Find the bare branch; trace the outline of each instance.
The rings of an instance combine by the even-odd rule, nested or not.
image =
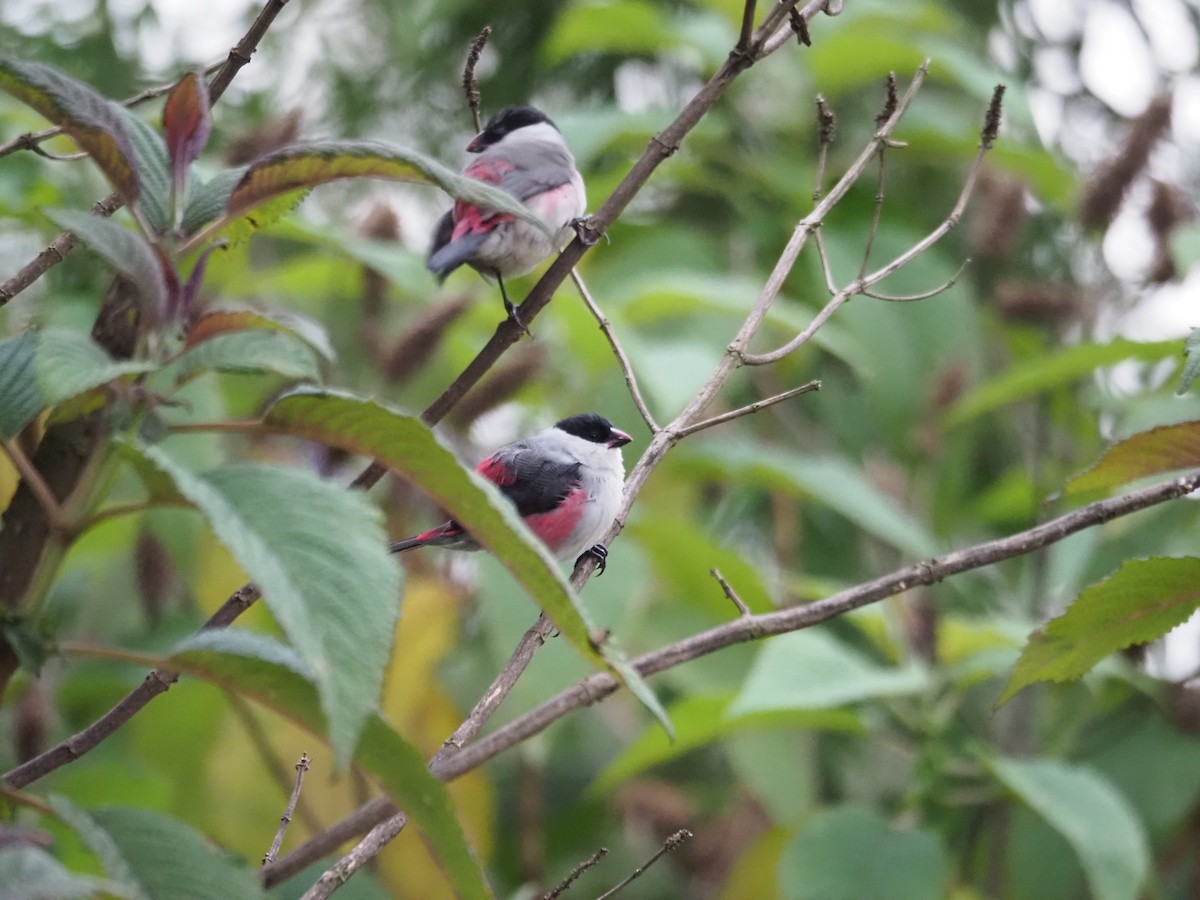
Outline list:
[[[662,430],[655,420],[644,399],[632,369],[632,365],[617,338],[610,322],[595,302],[577,270],[572,269],[571,276],[589,310],[597,321],[616,357],[626,382],[629,392],[643,419],[651,431],[655,433]]]
[[[693,836],[691,832],[686,829],[680,829],[668,838],[660,849],[645,863],[637,868],[628,877],[608,891],[598,897],[597,900],[607,900],[626,887],[641,875],[660,858],[683,844]]]
[[[300,795],[304,775],[309,768],[310,760],[306,752],[303,752],[295,767],[296,773],[295,785],[287,805],[280,819],[280,824],[276,835],[269,850],[263,859],[263,866],[275,861]]]
[[[405,827],[407,820],[402,812],[372,829],[363,840],[326,872],[302,895],[301,900],[323,900],[328,897],[336,890],[355,872],[368,863]]]
[[[485,25],[481,31],[471,43],[464,68],[462,79],[462,88],[473,118],[474,124],[477,131],[482,130],[481,105],[481,96],[475,76],[475,70],[483,50],[492,32],[490,25]]]
[[[869,267],[870,258],[880,223],[885,193],[886,163],[886,157],[887,143],[882,143],[879,148],[878,159],[878,172],[872,219],[865,243],[862,259],[858,275],[860,279],[864,277]],[[889,73],[889,98],[894,104],[895,98],[895,78],[894,73]]]
[[[741,617],[750,616],[751,612],[746,604],[723,576],[717,568],[710,568],[710,573],[717,581],[725,595],[735,606],[738,610]]]
[[[864,296],[883,301],[892,302],[909,302],[918,301],[930,298],[948,290],[955,284],[971,261],[968,257],[951,278],[942,284],[926,292],[908,295],[889,295],[864,289],[862,292]]]
[[[401,811],[388,796],[379,796],[370,800],[338,822],[321,832],[273,863],[265,865],[259,870],[259,876],[264,886],[269,888],[284,882],[316,860],[328,855],[345,842],[366,832],[377,824]]]
[[[820,380],[813,380],[801,386],[722,414],[709,418],[688,426],[676,432],[682,438],[697,432],[758,411],[802,394],[819,390],[821,386]]]
[[[756,8],[756,0],[744,0],[744,6],[740,32],[735,51],[744,52],[748,49],[753,33]],[[795,7],[792,6],[788,13],[795,15]]]
[[[565,892],[580,876],[606,856],[608,852],[607,848],[602,847],[591,856],[576,866],[566,878],[551,891],[543,895],[541,900],[555,900]]]
[[[68,527],[64,512],[49,486],[15,440],[0,441],[0,447],[16,469],[22,480],[26,482],[31,492],[41,507],[52,529],[61,533]]]

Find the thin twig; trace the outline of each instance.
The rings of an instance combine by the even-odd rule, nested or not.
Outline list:
[[[275,861],[300,796],[303,778],[309,767],[310,760],[306,752],[303,752],[295,767],[296,773],[295,785],[287,805],[280,819],[279,828],[270,848],[263,859],[263,866]]]
[[[1200,469],[1183,476],[1085,506],[1021,532],[950,553],[942,557],[916,563],[813,603],[762,614],[741,617],[638,658],[631,663],[642,676],[650,676],[733,645],[806,628],[921,585],[935,584],[949,577],[1029,553],[1058,542],[1076,533],[1147,508],[1187,496],[1200,487]],[[620,683],[608,673],[598,671],[458,753],[433,772],[445,781],[453,780],[538,733],[573,710],[599,702],[619,689]]]
[[[819,390],[821,386],[820,380],[813,380],[803,385],[725,413],[706,419],[688,426],[676,432],[682,438],[705,429],[728,422],[740,417],[751,414],[799,395]]]
[[[630,394],[642,417],[653,434],[661,430],[645,402],[630,362],[615,334],[610,322],[594,301],[581,276],[576,269],[572,269],[571,276],[580,294],[589,310],[598,323],[601,330],[611,347],[620,367]]]
[[[45,514],[47,520],[55,531],[64,532],[68,526],[63,509],[44,479],[15,441],[11,440],[0,441],[0,446],[13,464],[21,478],[29,487],[31,492]]]
[[[756,6],[756,0],[744,0],[744,5],[740,33],[735,52],[745,52],[748,48],[753,35]],[[793,15],[795,10],[793,5],[792,10]]]
[[[557,900],[579,877],[605,857],[609,852],[607,848],[601,847],[591,856],[576,866],[566,878],[551,891],[543,895],[541,900]]]
[[[751,611],[746,604],[723,576],[718,569],[714,567],[709,570],[710,574],[715,578],[725,595],[735,606],[738,610],[740,616],[747,616],[751,615]]]
[[[608,891],[598,897],[597,900],[607,900],[626,887],[641,875],[660,858],[683,844],[693,836],[691,832],[686,829],[680,829],[668,838],[660,849],[645,863],[633,871],[628,877]]]
[[[62,156],[47,153],[39,147],[41,143],[64,132],[60,125],[39,131],[28,132],[0,145],[0,157],[22,149],[30,150],[51,159],[70,160],[87,157],[86,153],[78,153]],[[169,92],[177,84],[177,79],[169,83],[146,89],[121,101],[122,106],[130,108]],[[205,75],[211,74],[220,68],[224,62],[219,62],[208,65],[203,71]]]
[[[364,839],[327,871],[302,895],[301,900],[324,900],[340,887],[355,872],[371,861],[408,823],[404,813],[400,813],[373,828]]]
[[[881,218],[885,192],[886,160],[887,143],[881,143],[877,157],[878,163],[878,171],[872,219],[865,243],[860,269],[858,275],[860,279],[866,275],[870,262],[871,253],[876,239]],[[895,80],[894,74],[890,76],[889,84],[891,89],[890,96],[894,99]]]
[[[476,81],[475,70],[483,50],[492,30],[489,25],[485,25],[481,31],[471,43],[465,64],[462,79],[462,87],[477,131],[482,130],[481,105],[481,95]]]
[[[907,295],[890,295],[863,289],[862,294],[875,299],[888,302],[913,302],[931,298],[948,290],[955,285],[972,259],[966,258],[952,277],[942,284],[928,291],[920,293]]]
[[[246,34],[230,52],[226,60],[209,86],[210,105],[215,104],[240,69],[247,63],[264,34],[288,0],[267,0],[266,4]],[[0,284],[0,307],[4,306],[35,282],[47,271],[63,261],[77,244],[79,239],[71,232],[63,232],[15,275]],[[90,207],[91,214],[109,218],[124,204],[119,195],[115,192]]]

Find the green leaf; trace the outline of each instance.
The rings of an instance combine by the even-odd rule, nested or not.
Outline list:
[[[1200,328],[1192,328],[1186,338],[1184,347],[1185,363],[1176,392],[1177,395],[1184,395],[1200,375]]]
[[[163,378],[171,379],[177,386],[209,370],[225,372],[248,373],[272,372],[289,379],[309,381],[321,381],[319,362],[308,344],[282,330],[256,329],[216,334],[206,340],[187,348],[163,370]]]
[[[8,439],[16,435],[42,410],[124,375],[149,371],[154,366],[146,362],[115,362],[86,336],[65,330],[49,329],[39,332],[26,332],[11,338],[0,340],[0,398],[0,439]]]
[[[70,871],[51,855],[36,847],[17,845],[0,847],[0,883],[5,891],[2,896],[15,898],[26,897],[41,900],[86,900],[102,893],[136,900],[135,895],[129,893],[120,885],[108,880]]]
[[[543,47],[547,63],[557,63],[584,53],[611,52],[625,54],[660,53],[679,43],[667,18],[659,6],[639,0],[606,0],[608,1],[568,5],[558,14]]]
[[[129,134],[137,165],[140,182],[140,194],[136,206],[155,234],[164,234],[170,225],[168,208],[170,189],[170,175],[167,148],[160,134],[149,124],[137,116],[132,110],[118,106]]]
[[[102,257],[106,262],[131,281],[138,290],[144,302],[143,308],[159,316],[167,305],[167,285],[162,262],[149,243],[139,234],[111,220],[74,210],[46,210],[46,215],[59,226],[75,233],[83,243]]]
[[[240,183],[246,172],[247,165],[220,171],[205,183],[193,176],[189,197],[180,228],[183,234],[192,235],[205,225],[214,220],[223,212],[235,187]]]
[[[953,428],[983,414],[1041,392],[1069,385],[1093,373],[1096,369],[1128,360],[1156,362],[1172,357],[1179,349],[1176,341],[1167,341],[1143,343],[1118,338],[1106,344],[1082,344],[1054,353],[1023,361],[1005,374],[970,391],[948,410],[943,420],[943,427]]]
[[[804,457],[796,454],[789,448],[760,443],[750,444],[733,441],[708,444],[699,450],[686,449],[680,453],[682,464],[701,468],[706,475],[715,474],[725,482],[735,479],[798,496],[816,499],[886,543],[916,557],[934,556],[939,552],[940,544],[920,522],[869,481],[860,467],[839,458]]]
[[[445,785],[430,773],[422,754],[376,714],[369,715],[352,761],[374,775],[428,841],[461,897],[490,897],[485,880],[468,843]],[[267,636],[235,629],[201,632],[180,644],[167,665],[254,698],[311,730],[323,730],[323,718],[307,667],[292,650]]]
[[[603,769],[589,788],[589,794],[594,797],[607,797],[621,783],[653,767],[676,759],[696,749],[710,744],[730,735],[753,729],[788,727],[860,733],[864,730],[861,718],[855,711],[834,709],[765,711],[739,715],[729,713],[733,698],[733,694],[722,696],[692,696],[673,704],[669,709],[670,719],[676,731],[674,741],[658,727],[647,728]]]
[[[949,885],[950,867],[945,850],[936,836],[921,829],[895,827],[876,812],[851,806],[845,806],[820,813],[808,822],[785,846],[780,863],[779,882],[784,895],[791,900],[927,900],[945,896]]]
[[[80,832],[88,846],[103,848],[101,859],[113,853],[110,864],[119,860],[119,872],[109,872],[129,888],[135,889],[140,897],[153,898],[170,897],[174,900],[249,900],[266,896],[254,873],[214,846],[201,834],[178,820],[149,810],[125,807],[104,807],[80,814],[90,820],[90,825]]]
[[[317,321],[294,313],[277,311],[267,312],[242,308],[223,308],[202,314],[187,331],[185,345],[190,348],[216,335],[249,330],[274,330],[291,334],[301,339],[331,362],[336,360],[336,353],[325,327]]]
[[[94,161],[129,205],[135,203],[139,194],[139,174],[135,166],[135,154],[119,107],[97,93],[90,87],[69,77],[58,70],[42,64],[22,61],[0,54],[0,87],[19,100],[32,108],[69,134]]]
[[[329,391],[302,389],[281,398],[264,416],[264,424],[276,430],[379,460],[429,495],[487,549],[491,550],[540,607],[549,615],[559,630],[585,658],[612,671],[669,731],[667,715],[639,674],[627,663],[611,639],[598,651],[591,639],[593,628],[580,602],[546,548],[528,531],[513,506],[490,482],[463,466],[429,428],[417,418],[368,401]]]
[[[456,199],[518,217],[546,229],[546,224],[527,207],[506,191],[454,172],[437,162],[413,151],[376,142],[352,142],[346,141],[293,145],[265,156],[250,165],[227,201],[226,216],[233,217],[276,197],[342,178],[373,177],[437,185]]]
[[[1066,838],[1080,859],[1093,897],[1097,900],[1137,900],[1149,873],[1150,858],[1145,833],[1124,796],[1093,770],[1048,760],[994,759],[988,763],[995,776],[1023,802]]]
[[[999,703],[1003,704],[1020,690],[1038,681],[1060,682],[1079,678],[1106,656],[1131,645],[1156,639],[1188,619],[1200,605],[1200,558],[1155,558],[1127,562],[1112,576],[1085,589],[1064,613],[1033,633],[1024,649]]]
[[[180,492],[205,515],[212,530],[263,593],[262,598],[306,665],[311,669],[329,726],[329,735],[338,769],[346,765],[369,714],[376,710],[399,609],[400,571],[388,554],[379,511],[357,492],[349,492],[300,469],[261,465],[227,466],[202,475],[185,469],[153,446],[137,449],[150,464],[171,478]]]
[[[1068,481],[1065,491],[1067,495],[1110,489],[1140,478],[1200,466],[1200,422],[1194,421],[1159,427],[1133,435],[1109,448],[1095,465]]]
[[[822,631],[807,629],[770,638],[766,641],[729,712],[732,717],[765,711],[831,708],[874,699],[921,693],[931,687],[933,680],[929,672],[913,663],[901,668],[884,668]]]
[[[125,886],[127,893],[138,900],[147,900],[147,897],[111,835],[99,826],[89,814],[62,795],[51,795],[47,801],[57,817],[75,831],[86,846],[99,860],[104,870],[114,881]]]

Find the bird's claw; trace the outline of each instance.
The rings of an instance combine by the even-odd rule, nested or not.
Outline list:
[[[606,571],[606,562],[608,551],[604,545],[600,544],[596,544],[584,552],[576,561],[576,565],[588,556],[590,556],[597,560],[596,573],[597,577],[601,576]]]
[[[608,237],[605,233],[597,230],[593,223],[593,217],[589,215],[576,218],[570,221],[568,225],[575,233],[582,244],[588,247],[595,245],[599,240],[601,236]]]
[[[506,297],[504,301],[509,320],[513,321],[531,341],[534,337],[529,329],[523,322],[519,316],[517,309]]]

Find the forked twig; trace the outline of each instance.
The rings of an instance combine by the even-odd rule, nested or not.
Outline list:
[[[680,829],[669,837],[658,851],[646,862],[633,871],[628,877],[608,891],[598,897],[597,900],[607,900],[622,890],[639,877],[663,856],[679,847],[693,836],[691,832],[686,829]]]
[[[274,862],[276,858],[297,803],[299,799],[304,775],[310,766],[310,759],[305,751],[301,756],[295,767],[297,773],[294,788],[280,820],[279,828],[270,848],[263,858],[264,865]]]

